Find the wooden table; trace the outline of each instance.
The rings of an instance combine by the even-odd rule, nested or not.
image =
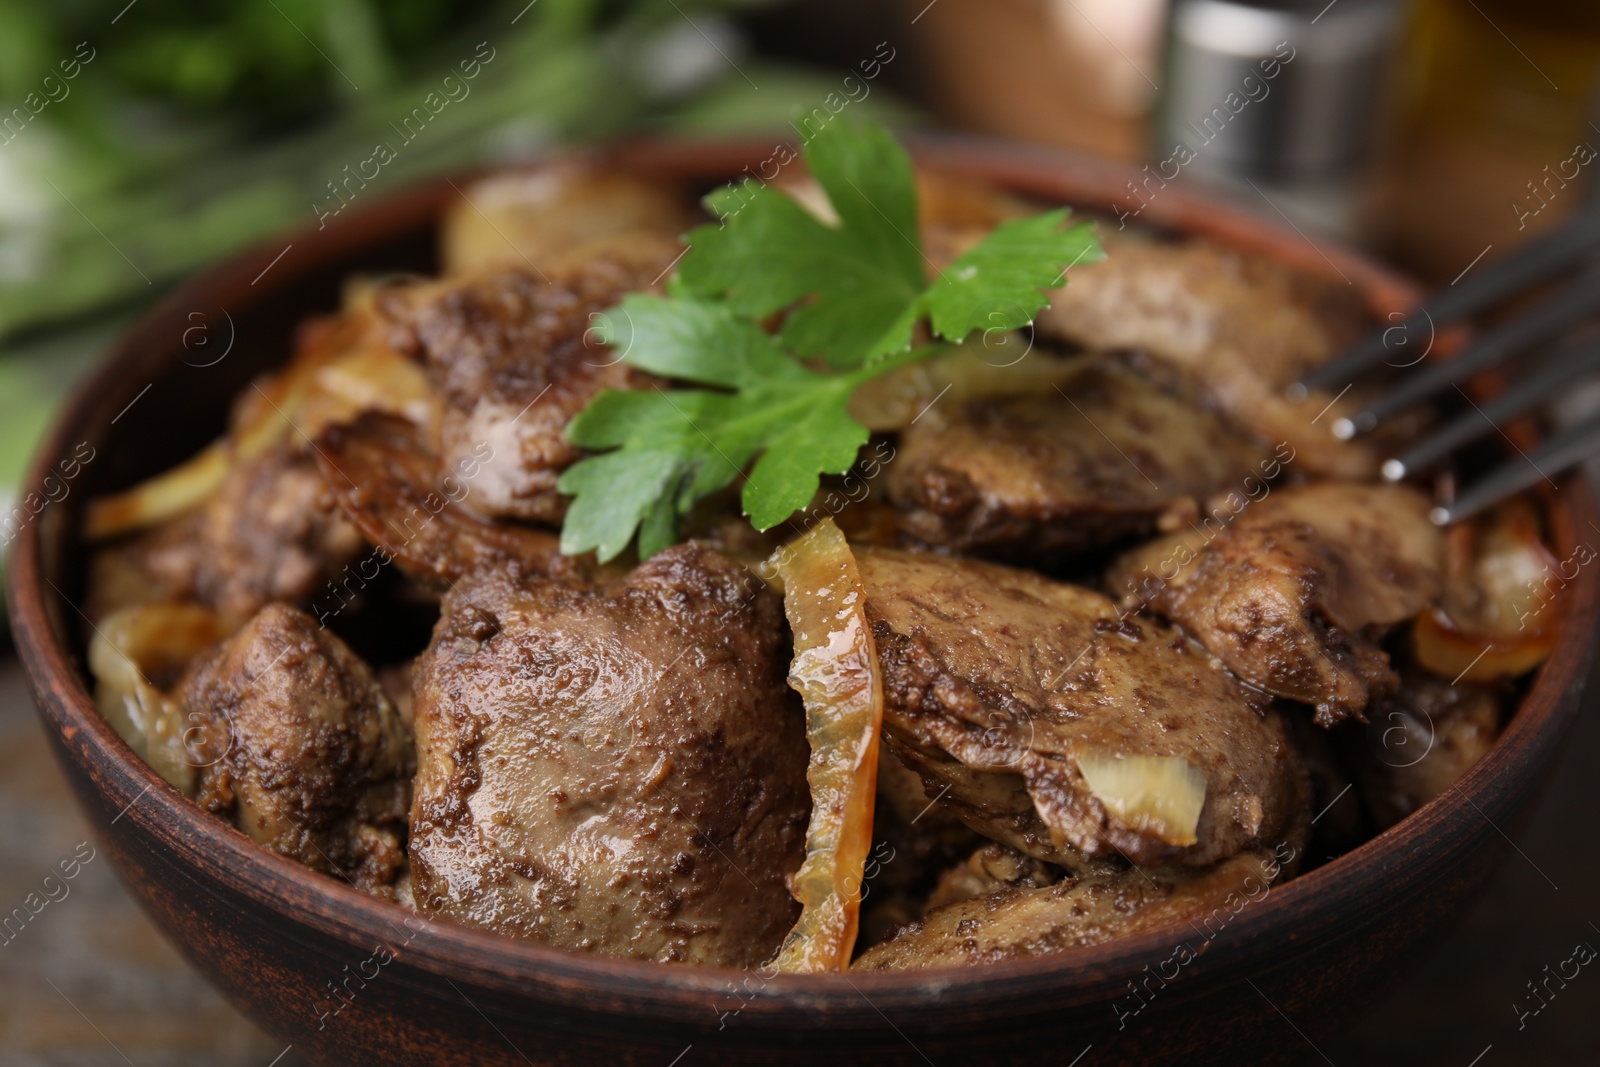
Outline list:
[[[1530,1005],[1526,983],[1559,966],[1580,940],[1600,946],[1600,703],[1592,699],[1542,809],[1519,841],[1526,858],[1512,857],[1468,922],[1421,959],[1389,993],[1380,1009],[1346,1037],[1312,1046],[1287,1022],[1282,1023],[1284,1045],[1302,1047],[1306,1064],[1346,1067],[1511,1067],[1515,1065],[1600,1064],[1600,961],[1584,969],[1519,1031],[1513,1005]],[[140,913],[102,856],[83,864],[76,877],[9,942],[0,943],[0,1064],[15,1065],[73,1064],[77,1067],[291,1067],[305,1062],[245,1020],[198,977]],[[0,912],[21,905],[60,862],[72,856],[89,837],[45,746],[19,666],[9,653],[0,657]],[[1040,1064],[1056,1062],[1046,1049]]]

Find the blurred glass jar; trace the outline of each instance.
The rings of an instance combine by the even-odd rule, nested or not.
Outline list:
[[[1600,72],[1600,4],[1585,0],[1414,0],[1399,77],[1395,116],[1375,212],[1376,229],[1387,251],[1406,267],[1438,281],[1453,279],[1480,255],[1493,256],[1571,215],[1591,188],[1600,136],[1595,120],[1597,76]]]

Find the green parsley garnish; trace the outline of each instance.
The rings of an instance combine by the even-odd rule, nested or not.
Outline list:
[[[918,238],[916,186],[910,157],[885,129],[838,120],[821,130],[804,146],[804,159],[840,221],[824,224],[790,197],[752,179],[718,190],[704,200],[719,222],[693,230],[666,297],[636,293],[601,318],[605,336],[624,362],[660,376],[711,388],[602,392],[566,426],[571,442],[602,454],[586,457],[563,473],[558,488],[572,498],[560,540],[566,555],[596,550],[602,562],[622,553],[636,533],[641,560],[676,542],[681,521],[699,499],[728,485],[749,468],[741,495],[744,512],[759,531],[769,529],[810,504],[823,473],[842,474],[851,468],[869,431],[847,413],[848,400],[858,385],[907,363],[940,355],[976,330],[1022,328],[1048,302],[1044,290],[1063,284],[1066,267],[1104,255],[1087,222],[1064,229],[1065,208],[1002,224],[930,281]],[[917,324],[925,319],[936,343],[912,347]],[[761,324],[783,312],[776,334]]]

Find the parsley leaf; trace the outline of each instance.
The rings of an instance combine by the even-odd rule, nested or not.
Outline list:
[[[918,303],[930,313],[933,332],[946,340],[959,341],[975,330],[1011,330],[1027,325],[1048,302],[1044,290],[1060,285],[1068,268],[1081,262],[1095,262],[1104,255],[1088,223],[1062,230],[1068,211],[1060,209],[1002,223],[978,244],[951,263]]]
[[[569,423],[566,434],[573,443],[591,450],[618,449],[583,459],[563,473],[557,488],[574,497],[563,527],[561,549],[568,555],[595,549],[603,560],[616,556],[640,527],[640,555],[645,558],[675,542],[678,525],[698,500],[736,480],[759,451],[764,453],[745,479],[743,505],[757,529],[768,529],[809,504],[824,474],[847,472],[869,432],[846,412],[850,396],[865,376],[825,375],[809,370],[782,352],[775,339],[725,304],[633,294],[601,319],[600,328],[629,363],[656,373],[736,390],[730,393],[688,389],[603,392]]]
[[[709,385],[737,388],[770,380],[804,376],[807,371],[784,352],[778,341],[755,322],[738,316],[729,304],[684,298],[672,299],[637,293],[626,296],[619,307],[603,314],[597,323],[600,334],[610,346],[621,351],[623,361],[652,373]]]
[[[931,333],[953,343],[980,329],[1014,329],[1029,323],[1071,265],[1101,258],[1101,248],[1086,224],[1064,229],[1065,209],[1004,223],[929,282],[918,238],[916,187],[910,158],[885,129],[836,121],[810,139],[803,156],[838,217],[838,225],[825,224],[783,193],[751,180],[715,192],[705,202],[721,222],[695,229],[666,296],[631,294],[601,320],[606,339],[625,363],[700,387],[600,393],[566,428],[570,441],[593,452],[563,473],[557,488],[572,497],[560,542],[567,555],[595,550],[603,561],[615,557],[637,534],[641,559],[675,542],[681,522],[699,499],[743,477],[742,508],[759,530],[769,529],[810,504],[822,476],[849,470],[869,431],[848,414],[848,400],[859,385],[900,365],[943,353],[948,345],[911,346],[918,322],[926,319]],[[761,324],[779,312],[785,313],[776,336]]]
[[[909,347],[913,319],[906,314],[926,286],[925,267],[917,237],[915,181],[910,158],[885,129],[836,121],[804,147],[804,158],[840,219],[838,227],[824,224],[789,196],[751,179],[713,194],[705,202],[721,222],[701,227],[689,234],[691,250],[679,267],[679,277],[689,292],[706,297],[722,297],[743,314],[761,318],[808,297],[814,298],[787,318],[780,334],[784,343],[801,356],[823,354],[833,366],[854,366],[868,357]]]
[[[569,424],[569,437],[584,448],[617,450],[585,458],[563,473],[557,487],[574,497],[562,529],[561,551],[570,555],[594,549],[604,561],[622,552],[638,527],[642,559],[676,542],[679,524],[698,499],[730,484],[757,453],[766,450],[748,476],[742,493],[745,510],[758,530],[773,527],[812,502],[823,473],[845,473],[853,463],[869,432],[846,412],[855,383],[843,376],[808,374],[808,381],[761,384],[730,394],[698,390],[606,392]]]

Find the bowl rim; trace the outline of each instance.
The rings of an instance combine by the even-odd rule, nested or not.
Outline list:
[[[222,881],[231,892],[348,948],[353,960],[415,913],[304,868],[204,812],[145,765],[100,715],[71,651],[52,623],[54,585],[45,561],[75,530],[64,522],[76,509],[58,507],[23,527],[13,548],[7,592],[13,633],[45,728],[59,750],[83,766],[109,805],[171,853],[172,861]],[[1216,981],[1239,981],[1245,967],[1293,957],[1333,938],[1362,894],[1387,885],[1411,896],[1426,888],[1406,872],[1408,860],[1441,846],[1440,837],[1508,797],[1515,764],[1556,743],[1572,713],[1562,696],[1583,681],[1600,616],[1600,576],[1587,567],[1567,590],[1556,643],[1488,754],[1438,798],[1347,854],[1276,887],[1232,918],[1225,944],[1206,943],[1195,966]],[[1057,956],[930,971],[766,977],[739,1011],[741,1029],[790,1028],[800,1011],[837,1025],[882,1025],[883,1012],[959,1003],[987,1008],[997,1018],[1039,1010],[1028,994],[1049,991],[1057,1009],[1103,1003],[1120,995],[1122,982],[1184,941],[1181,927],[1166,927]],[[428,978],[467,982],[510,998],[592,1010],[604,999],[651,1020],[677,1021],[689,1004],[727,998],[731,983],[754,969],[677,967],[572,952],[422,917],[421,929],[407,925],[406,961]],[[32,461],[22,492],[38,492],[52,465],[74,442],[109,432],[103,421],[137,389],[133,380],[176,359],[161,328],[218,291],[269,270],[285,240],[333,252],[354,249],[430,217],[482,169],[412,185],[378,198],[322,233],[310,226],[237,254],[189,279],[139,318],[70,395]],[[1415,286],[1363,256],[1328,242],[1322,245],[1203,193],[1176,186],[1151,202],[1146,222],[1213,239],[1358,286],[1376,316],[1407,309],[1420,299]],[[918,161],[1031,194],[1074,187],[1073,205],[1106,211],[1113,201],[1103,193],[1141,176],[1131,167],[1056,150],[956,135],[910,135],[906,139]],[[714,182],[768,156],[775,142],[756,138],[630,140],[555,153],[531,165],[578,156]],[[1600,531],[1595,494],[1583,477],[1571,474],[1551,499],[1551,533],[1559,553],[1569,555],[1585,525]],[[286,267],[259,295],[265,298],[295,276]],[[405,968],[390,968],[391,980],[417,983]]]

